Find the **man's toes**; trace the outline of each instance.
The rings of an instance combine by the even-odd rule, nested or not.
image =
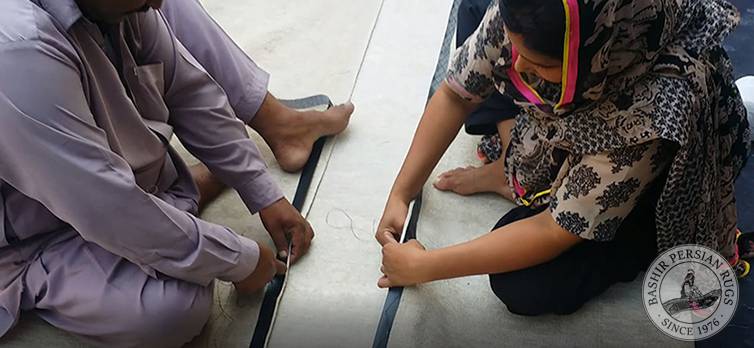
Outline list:
[[[324,117],[323,121],[324,131],[324,135],[331,135],[340,133],[347,127],[355,107],[350,101],[330,108],[322,113]]]
[[[351,102],[350,101],[348,102],[332,107],[336,109],[338,113],[347,118],[350,118],[355,109],[355,105]]]

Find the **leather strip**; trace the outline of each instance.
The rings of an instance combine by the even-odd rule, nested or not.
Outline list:
[[[276,314],[278,301],[285,285],[286,275],[276,275],[270,283],[266,286],[262,303],[256,326],[250,344],[250,348],[262,348],[266,346],[269,335],[275,314]],[[322,137],[315,142],[309,158],[302,170],[301,176],[296,190],[292,204],[301,213],[310,187],[323,149],[328,138]],[[323,95],[318,95],[302,99],[294,100],[281,100],[282,103],[291,108],[302,109],[325,105],[332,108],[332,104],[329,98]]]
[[[430,89],[428,93],[428,99],[429,101],[445,78],[451,51],[451,44],[455,35],[457,24],[457,14],[461,0],[454,0],[450,13],[447,27]],[[403,291],[403,287],[395,287],[389,289],[378,325],[373,343],[373,348],[386,348],[388,343],[393,324],[399,307]],[[413,202],[413,207],[410,207],[409,216],[401,242],[408,241],[412,239],[416,239],[416,230],[422,203],[422,192],[420,192]]]

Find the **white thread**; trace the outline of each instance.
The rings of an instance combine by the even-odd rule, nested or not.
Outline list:
[[[410,219],[415,205],[415,201],[411,201],[409,205],[406,218],[405,218],[403,227],[400,239],[401,244],[405,242],[406,237],[408,228],[410,224]]]
[[[334,208],[329,211],[326,217],[325,222],[327,225],[336,229],[347,229],[351,232],[355,239],[362,241],[369,241],[362,238],[358,235],[354,226],[354,221],[352,217],[344,210],[339,208]],[[332,214],[338,212],[344,215],[349,221],[347,225],[336,225],[330,222]]]

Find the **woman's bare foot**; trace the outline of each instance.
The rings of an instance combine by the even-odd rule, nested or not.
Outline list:
[[[338,134],[344,130],[350,121],[350,117],[354,110],[354,105],[350,102],[332,107],[325,111],[300,111],[289,108],[283,105],[269,94],[262,107],[250,124],[263,137],[270,147],[281,168],[288,172],[300,171],[308,159],[315,141],[323,136]]]
[[[434,187],[442,191],[451,191],[464,196],[485,192],[491,192],[496,193],[508,199],[512,198],[511,192],[508,186],[504,171],[504,161],[500,160],[478,167],[471,166],[464,168],[457,168],[444,173],[440,175],[434,185]]]
[[[193,179],[199,189],[200,197],[198,204],[199,206],[199,212],[203,211],[209,203],[213,202],[225,189],[225,185],[215,178],[209,170],[204,164],[199,163],[190,167],[189,169]]]

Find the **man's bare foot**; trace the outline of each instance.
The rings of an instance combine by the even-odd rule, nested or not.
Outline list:
[[[354,106],[351,102],[335,106],[323,112],[317,111],[308,111],[300,112],[295,110],[286,117],[291,121],[286,122],[287,127],[282,127],[270,138],[268,142],[281,168],[287,172],[296,172],[302,169],[310,155],[314,142],[321,137],[341,133],[347,126],[354,110]]]
[[[500,195],[507,199],[512,199],[510,188],[508,186],[504,171],[504,162],[500,160],[478,167],[471,166],[464,168],[457,168],[444,173],[440,175],[434,185],[434,187],[442,191],[451,191],[464,196],[485,192],[492,192]]]
[[[338,134],[344,130],[350,121],[350,117],[354,110],[354,105],[350,102],[332,107],[325,111],[299,111],[284,106],[271,95],[268,95],[262,107],[250,124],[263,137],[270,147],[280,166],[285,172],[295,172],[301,170],[308,159],[315,141],[323,136]]]
[[[199,189],[200,197],[198,205],[199,205],[199,212],[203,211],[206,206],[213,201],[224,191],[225,187],[220,181],[216,179],[204,164],[199,163],[190,167],[189,169],[194,181]]]

